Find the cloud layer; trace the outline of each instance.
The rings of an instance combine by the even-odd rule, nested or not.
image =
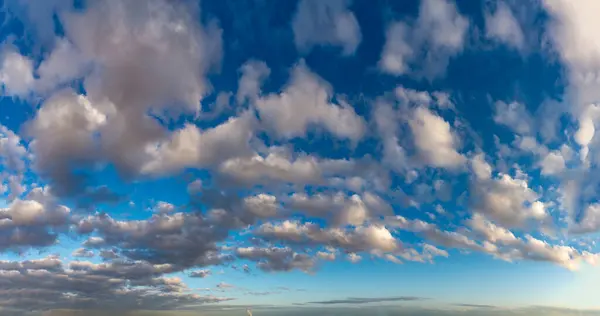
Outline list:
[[[278,51],[252,51],[236,38],[233,30],[253,26],[243,19],[233,21],[213,6],[187,1],[150,0],[134,4],[128,1],[93,1],[74,8],[69,1],[53,0],[45,7],[13,0],[6,6],[6,32],[0,56],[0,82],[4,99],[12,104],[0,121],[0,252],[10,259],[0,261],[0,312],[23,313],[111,308],[116,311],[192,309],[236,299],[236,295],[266,296],[276,291],[256,291],[220,281],[209,293],[189,286],[184,279],[215,280],[224,266],[249,276],[271,273],[297,272],[317,275],[323,265],[373,261],[430,263],[475,253],[511,263],[524,260],[574,270],[599,263],[600,255],[592,235],[600,230],[600,205],[597,200],[599,149],[594,128],[600,117],[596,84],[600,47],[594,28],[595,1],[546,0],[526,7],[507,0],[483,5],[474,14],[452,0],[421,0],[413,13],[389,10],[379,31],[365,25],[371,17],[361,11],[365,1],[297,1],[287,14],[259,17],[271,21],[274,30],[253,36],[281,41]],[[479,103],[476,84],[462,89],[452,67],[481,67],[464,61],[498,51],[524,64],[533,55],[549,65],[560,64],[563,73],[559,96],[539,99],[519,97],[521,79],[511,83],[514,90],[501,96],[491,86]],[[305,304],[336,305],[421,301],[419,296],[393,296],[376,298],[323,299]],[[542,37],[527,29],[531,12],[546,12]],[[146,185],[156,185],[173,200],[155,198]],[[495,306],[461,303],[454,307],[493,309]],[[333,72],[325,57],[340,63]],[[251,11],[244,13],[254,19],[262,13]],[[63,252],[42,257],[39,252]],[[25,31],[10,27],[18,22]],[[372,38],[381,39],[376,50]]]

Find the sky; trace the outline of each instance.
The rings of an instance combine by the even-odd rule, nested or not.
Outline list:
[[[0,16],[0,314],[17,316],[140,315],[600,315],[597,294],[600,289],[600,198],[600,138],[595,136],[596,123],[600,124],[600,2],[593,0],[472,0],[288,0],[138,0],[2,0]]]

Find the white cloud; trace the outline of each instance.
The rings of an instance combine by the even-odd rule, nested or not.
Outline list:
[[[492,172],[492,168],[485,160],[485,155],[482,153],[475,155],[470,161],[471,166],[472,170],[477,178],[481,180],[487,180],[491,178]]]
[[[458,144],[452,132],[450,125],[442,118],[422,106],[414,110],[413,115],[409,123],[411,129],[414,136],[414,141],[419,153],[425,164],[435,167],[448,168],[458,168],[466,163],[466,158],[457,151]]]
[[[246,208],[253,214],[264,218],[269,217],[273,217],[277,215],[278,209],[277,197],[265,194],[259,194],[257,195],[244,198],[244,203]]]
[[[242,104],[245,100],[254,101],[260,96],[262,82],[269,77],[271,71],[265,63],[260,61],[248,61],[241,68],[242,75],[239,80],[236,98],[238,104]]]
[[[141,167],[141,172],[148,174],[164,174],[177,171],[186,167],[207,166],[215,165],[224,160],[234,157],[251,155],[249,141],[253,137],[254,119],[251,113],[243,113],[238,117],[232,117],[222,124],[210,129],[200,130],[196,125],[188,124],[183,128],[174,132],[168,140],[150,144],[146,148],[147,160]]]
[[[162,201],[158,201],[160,202],[157,202],[153,209],[154,209],[155,212],[162,214],[167,214],[172,212],[176,209],[175,205],[172,204],[167,202]]]
[[[492,12],[488,11],[484,12],[485,21],[486,37],[493,39],[512,47],[517,50],[522,51],[525,45],[525,38],[519,22],[516,18],[508,5],[503,2],[497,2],[496,9]]]
[[[337,258],[336,257],[335,253],[318,251],[316,255],[319,259],[327,261],[333,261]]]
[[[357,263],[362,260],[362,258],[361,256],[356,254],[357,253],[349,253],[347,256],[348,261],[349,261],[353,263]]]
[[[80,185],[71,171],[72,164],[85,162],[89,163],[97,160],[102,161],[102,155],[98,150],[99,148],[94,140],[94,136],[107,122],[106,108],[91,102],[88,97],[67,90],[56,94],[46,100],[42,106],[37,112],[35,118],[29,122],[28,133],[35,139],[29,144],[35,158],[34,163],[35,168],[42,174],[48,176],[55,181],[57,188],[69,191]]]
[[[356,194],[348,197],[344,194],[339,192],[333,195],[317,194],[310,196],[303,193],[295,193],[290,197],[286,206],[311,216],[328,219],[334,224],[343,226],[348,225],[361,225],[371,218],[378,216],[391,214],[392,210],[390,205],[380,197],[369,192],[365,192],[362,196]]]
[[[409,73],[411,70],[410,63],[412,62],[415,53],[410,43],[410,28],[404,22],[397,22],[389,26],[386,32],[386,41],[379,64],[380,68],[385,72],[396,75],[401,75]]]
[[[505,125],[515,132],[524,135],[529,134],[533,126],[533,121],[528,111],[524,105],[520,103],[514,102],[508,104],[502,101],[496,101],[494,107],[495,111],[494,120],[497,124]]]
[[[388,28],[386,36],[386,41],[379,64],[381,69],[385,72],[397,75],[412,73],[431,79],[438,77],[444,74],[450,58],[460,53],[463,49],[469,25],[469,21],[458,12],[455,4],[446,0],[422,0],[419,10],[419,16],[415,24],[410,26],[403,22],[392,23]],[[416,60],[420,58],[414,52],[418,52],[424,49],[428,50],[426,56],[421,60]]]
[[[362,39],[360,27],[354,13],[349,10],[350,1],[346,0],[335,0],[321,1],[301,0],[298,4],[297,12],[292,22],[292,27],[294,34],[294,41],[297,48],[303,54],[310,52],[314,46],[321,45],[341,46],[343,55],[350,55],[355,52]]]
[[[382,102],[378,102],[375,107],[374,112],[374,120],[383,143],[383,163],[389,166],[393,170],[400,173],[404,172],[408,167],[408,158],[405,149],[401,146],[400,141],[397,135],[399,126],[399,116],[389,103]]]
[[[280,94],[270,94],[261,98],[256,101],[256,106],[262,122],[282,138],[305,137],[308,127],[313,124],[321,126],[337,137],[349,139],[356,142],[360,140],[366,131],[366,125],[363,118],[357,115],[352,106],[340,100],[338,105],[332,102],[333,88],[326,82],[308,69],[302,61],[292,71],[289,83]]]
[[[11,130],[0,124],[0,160],[5,167],[10,171],[13,171],[19,173],[23,172],[25,168],[25,162],[27,151],[20,137]]]
[[[544,175],[553,175],[560,174],[566,167],[565,163],[565,159],[559,151],[554,151],[549,153],[543,158],[541,162],[542,171],[540,172]]]
[[[2,57],[2,65],[0,71],[0,82],[4,88],[4,92],[6,95],[24,97],[32,90],[35,80],[33,76],[34,68],[32,60],[13,51],[5,51]]]
[[[69,40],[62,38],[57,38],[54,48],[48,57],[46,57],[36,70],[39,77],[35,83],[36,92],[43,94],[50,91],[56,87],[62,84],[83,76],[86,70],[86,65],[89,61],[85,60],[85,58]]]
[[[517,242],[517,239],[513,233],[506,228],[500,227],[487,220],[484,216],[476,213],[469,219],[467,223],[470,228],[475,232],[482,235],[486,240],[492,243],[511,244]]]
[[[571,232],[580,234],[585,233],[592,233],[600,230],[600,204],[594,203],[595,204],[590,204],[585,207],[582,218],[577,222],[572,224],[572,227],[569,228]]]
[[[477,180],[472,185],[471,203],[474,210],[491,218],[508,227],[520,226],[530,219],[539,222],[544,221],[548,215],[542,202],[538,201],[539,195],[529,187],[526,180],[513,178],[509,175],[505,174],[501,174],[497,177],[489,180]]]

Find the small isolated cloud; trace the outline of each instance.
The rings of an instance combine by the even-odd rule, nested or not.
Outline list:
[[[190,277],[195,278],[205,278],[212,274],[210,270],[199,270],[195,271],[192,271],[189,275]]]

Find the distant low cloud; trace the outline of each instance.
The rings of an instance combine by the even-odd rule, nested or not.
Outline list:
[[[332,304],[363,304],[383,302],[407,301],[416,301],[425,300],[428,298],[405,296],[401,296],[399,297],[383,297],[361,298],[350,298],[338,300],[320,301],[313,302],[309,302],[309,304],[323,304],[327,305]]]

